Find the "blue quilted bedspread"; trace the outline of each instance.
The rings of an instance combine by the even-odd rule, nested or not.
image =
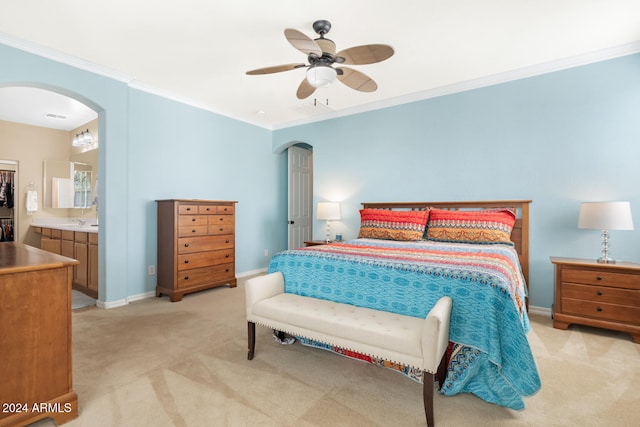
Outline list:
[[[447,295],[453,299],[450,328],[450,340],[453,348],[444,385],[441,391],[446,396],[468,391],[489,402],[515,409],[524,409],[523,397],[533,395],[541,386],[537,368],[525,334],[529,329],[529,322],[524,305],[526,289],[515,249],[507,245],[479,245],[431,242],[427,241],[411,242],[365,239],[356,239],[345,243],[317,246],[285,251],[273,256],[268,272],[283,272],[287,292],[407,315],[424,318],[440,297]]]

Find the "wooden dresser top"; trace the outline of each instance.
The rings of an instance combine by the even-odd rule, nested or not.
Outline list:
[[[79,264],[77,260],[52,253],[30,246],[14,242],[2,242],[0,245],[0,275],[10,274],[19,272],[30,271],[71,266]]]

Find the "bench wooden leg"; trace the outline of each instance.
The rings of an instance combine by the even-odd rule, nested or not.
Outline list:
[[[425,371],[423,374],[423,394],[425,413],[428,427],[433,427],[434,425],[433,401],[434,393],[433,387],[434,375]]]
[[[248,322],[248,360],[252,360],[254,356],[255,342],[255,323],[251,322]]]
[[[439,389],[441,389],[444,383],[446,376],[447,372],[446,357],[446,352],[443,356],[437,371],[437,377],[439,385]]]
[[[434,375],[425,371],[423,374],[423,393],[425,413],[428,427],[434,427],[434,420],[433,403],[434,393],[433,389]],[[446,366],[446,353],[442,358],[437,370],[438,388],[441,389],[444,383],[447,371]]]

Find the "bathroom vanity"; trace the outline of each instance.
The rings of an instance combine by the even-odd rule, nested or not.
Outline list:
[[[73,281],[73,288],[93,298],[98,299],[98,227],[90,224],[65,223],[59,224],[52,223],[44,225],[32,225],[35,232],[41,234],[41,249],[78,260],[79,264],[74,268]]]

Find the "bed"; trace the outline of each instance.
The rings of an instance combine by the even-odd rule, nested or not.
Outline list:
[[[280,271],[284,276],[286,292],[423,318],[440,297],[447,295],[453,299],[447,360],[447,374],[440,393],[447,395],[470,392],[488,402],[517,410],[524,409],[524,398],[537,393],[541,384],[535,361],[526,337],[530,327],[527,313],[529,224],[529,200],[512,201],[362,203],[360,231],[358,238],[342,242],[284,251],[273,256],[268,272]],[[396,370],[416,381],[421,382],[422,373],[410,367],[333,347],[299,337],[302,343]]]

